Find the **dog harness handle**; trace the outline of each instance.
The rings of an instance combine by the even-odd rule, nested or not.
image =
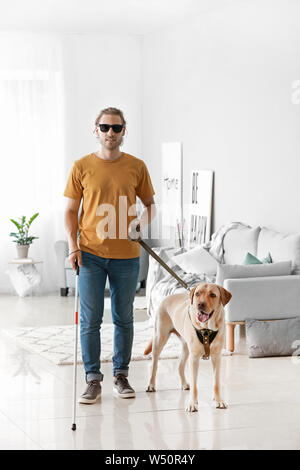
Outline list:
[[[201,343],[203,344],[205,353],[202,357],[202,359],[207,360],[209,359],[210,355],[210,344],[212,343],[216,336],[218,332],[210,329],[206,329],[204,328],[199,330],[194,327],[196,331],[197,336]]]

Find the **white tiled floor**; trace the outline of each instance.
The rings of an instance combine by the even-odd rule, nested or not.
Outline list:
[[[112,395],[111,363],[105,363],[102,370],[105,376],[101,401],[94,405],[77,405],[77,431],[71,431],[72,411],[72,387],[73,367],[56,365],[19,347],[14,341],[1,334],[0,357],[0,449],[184,449],[300,449],[300,363],[295,365],[289,357],[256,359],[249,359],[246,353],[244,331],[237,328],[237,349],[235,355],[223,357],[223,367],[222,371],[224,396],[229,405],[228,410],[216,410],[210,406],[212,376],[210,362],[201,360],[199,374],[199,413],[186,413],[184,409],[189,392],[180,390],[177,369],[177,360],[161,360],[158,368],[157,392],[152,394],[145,393],[149,374],[150,361],[137,361],[130,364],[130,380],[136,391],[136,398],[131,400],[118,399]],[[0,296],[0,321],[1,329],[17,326],[36,326],[73,323],[73,297],[64,298],[54,294],[49,296],[21,298],[10,296]],[[85,388],[83,369],[79,365],[78,376],[78,394]],[[141,311],[137,314],[137,321],[145,320],[145,313]],[[103,321],[110,321],[108,311]]]

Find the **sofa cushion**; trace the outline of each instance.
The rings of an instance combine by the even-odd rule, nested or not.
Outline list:
[[[240,265],[218,264],[217,271],[216,284],[223,286],[225,279],[247,278],[256,277],[281,276],[286,275],[290,275],[292,270],[292,261],[286,261],[282,262],[268,264],[244,265]]]
[[[228,231],[224,238],[224,264],[242,264],[245,257],[245,253],[249,252],[257,256],[257,245],[260,227],[250,228],[244,227],[233,229]]]
[[[264,258],[262,260],[263,263],[269,263],[267,264],[272,263],[273,263],[272,257],[271,256],[269,252],[268,255]]]
[[[184,253],[172,257],[171,260],[175,263],[179,265],[181,269],[187,273],[205,273],[209,275],[215,275],[217,271],[217,266],[218,264],[214,257],[205,249],[201,246],[198,246]]]
[[[272,258],[271,260],[270,252],[266,257],[261,260],[259,259],[255,256],[248,252],[244,260],[243,264],[246,265],[260,264],[267,263],[272,263]]]
[[[281,261],[292,260],[292,274],[300,274],[300,233],[291,234],[287,235],[269,229],[265,227],[262,227],[258,239],[258,245],[257,256],[259,257],[264,256],[265,253],[269,251],[271,254],[273,262],[277,262]]]
[[[245,265],[262,264],[264,263],[261,261],[255,256],[248,252],[244,260],[243,264]]]
[[[272,321],[265,321],[253,319],[249,320],[246,320],[246,338],[249,358],[259,357],[278,356],[287,356],[292,355],[299,346],[300,330],[300,317],[293,317],[295,318],[280,319]]]

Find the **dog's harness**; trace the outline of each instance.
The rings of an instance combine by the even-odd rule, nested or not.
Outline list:
[[[193,324],[191,319],[190,310],[190,306],[188,309],[188,313],[192,324],[196,332],[198,338],[201,343],[203,344],[205,353],[202,357],[203,360],[208,360],[210,356],[210,346],[213,341],[215,338],[218,332],[218,330],[212,330],[207,328],[197,329]]]
[[[215,338],[218,332],[213,330],[204,328],[199,330],[194,327],[196,331],[198,338],[203,345],[204,347],[205,353],[202,357],[202,359],[207,360],[209,359],[210,355],[210,345]]]

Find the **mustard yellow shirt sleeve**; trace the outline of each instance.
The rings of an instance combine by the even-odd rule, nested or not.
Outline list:
[[[81,182],[81,180],[80,171],[76,164],[76,162],[74,162],[68,178],[64,193],[64,196],[74,199],[76,199],[81,200],[83,192],[83,188]]]
[[[143,162],[142,162],[140,174],[140,179],[137,187],[136,188],[136,192],[137,196],[141,199],[147,198],[152,196],[156,193],[155,192],[153,188],[150,176],[147,168],[145,163]]]

